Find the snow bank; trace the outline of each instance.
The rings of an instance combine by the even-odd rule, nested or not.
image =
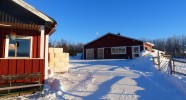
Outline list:
[[[83,55],[82,53],[77,53],[77,55],[75,56],[70,56],[70,60],[81,60]]]
[[[70,73],[61,74],[59,73],[54,73],[50,70],[48,70],[48,79],[45,81],[43,93],[43,97],[39,97],[39,93],[22,97],[17,98],[24,99],[37,99],[42,100],[46,99],[53,100],[61,100],[65,99],[72,100],[95,100],[99,99],[124,100],[138,100],[136,99],[145,100],[182,100],[186,99],[186,84],[179,79],[169,74],[162,72],[156,70],[151,60],[153,54],[147,51],[143,51],[141,54],[141,57],[135,59],[129,60],[75,60],[71,61],[71,68]]]

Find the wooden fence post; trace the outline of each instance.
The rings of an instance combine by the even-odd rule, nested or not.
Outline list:
[[[169,62],[170,74],[172,74],[172,67],[171,58]]]
[[[175,75],[175,62],[173,60],[173,72]]]
[[[159,49],[158,52],[158,70],[160,70],[160,60]]]

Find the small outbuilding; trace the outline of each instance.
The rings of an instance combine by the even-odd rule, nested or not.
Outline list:
[[[48,45],[49,37],[55,30],[56,22],[55,20],[39,11],[22,0],[0,0],[0,75],[11,75],[29,73],[40,73],[41,77],[40,78],[41,83],[43,83],[46,72],[46,70],[45,70],[48,66]]]
[[[141,51],[145,50],[152,51],[154,44],[150,43],[151,42],[146,42],[136,39],[131,38],[124,36],[122,36],[119,34],[108,33],[103,36],[84,45],[83,55],[84,59],[132,59],[140,56]]]

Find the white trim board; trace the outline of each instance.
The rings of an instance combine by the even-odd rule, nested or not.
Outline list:
[[[10,36],[6,35],[6,39],[5,43],[6,41],[5,46],[5,58],[8,58],[8,54],[9,50],[8,52],[9,46],[9,37]]]
[[[45,44],[45,79],[47,79],[48,75],[48,68],[49,70],[48,61],[48,52],[49,46],[48,45],[49,39],[49,35],[46,35]]]
[[[45,31],[45,27],[42,25],[40,29],[41,33],[39,34],[41,34],[40,41],[40,58],[44,58],[44,42],[45,34],[44,36]]]

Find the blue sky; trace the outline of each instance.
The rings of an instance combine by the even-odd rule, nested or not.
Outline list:
[[[101,36],[108,32],[117,33],[121,32],[121,35],[130,37],[138,39],[151,39],[164,38],[175,35],[186,35],[186,0],[24,0],[28,3],[33,6],[37,9],[48,15],[56,20],[58,24],[56,29],[58,30],[52,35],[50,39],[55,40],[59,40],[62,38],[69,41],[76,42],[74,43],[81,42],[86,43],[96,38],[96,31]]]

